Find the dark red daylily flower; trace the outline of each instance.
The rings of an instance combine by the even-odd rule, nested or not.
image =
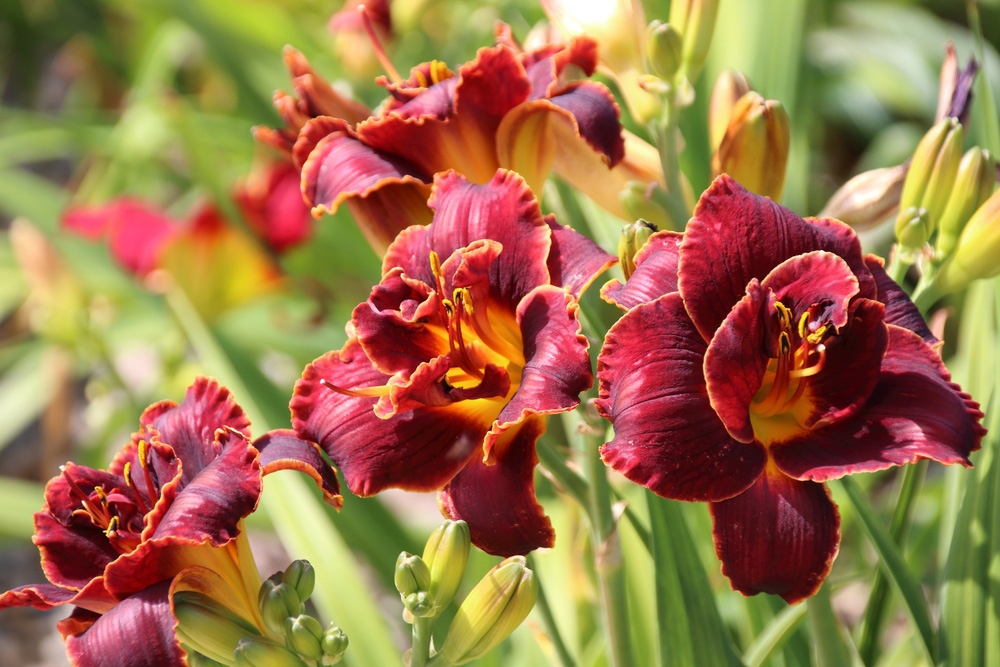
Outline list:
[[[411,225],[431,222],[426,202],[434,175],[452,168],[474,183],[487,183],[499,167],[518,171],[534,189],[542,185],[551,168],[570,180],[612,211],[624,214],[617,197],[626,180],[654,181],[661,177],[658,166],[632,164],[609,176],[608,169],[622,162],[625,152],[618,108],[605,85],[587,80],[569,81],[569,74],[592,74],[597,62],[596,43],[582,36],[562,45],[549,45],[533,52],[521,52],[510,38],[492,48],[481,48],[475,59],[452,72],[438,60],[413,68],[409,80],[396,82],[380,79],[391,96],[378,114],[357,122],[336,114],[319,115],[301,124],[310,109],[305,96],[292,112],[284,97],[278,98],[288,125],[301,128],[293,150],[294,160],[301,166],[303,194],[317,217],[346,203],[374,248],[382,253],[398,232]],[[277,144],[285,134],[266,130],[258,136]]]
[[[46,485],[44,510],[35,514],[35,543],[40,550],[42,567],[50,583],[22,586],[0,596],[0,607],[29,606],[44,609],[69,603],[77,608],[60,626],[73,665],[106,665],[110,655],[120,665],[186,665],[175,634],[170,595],[174,590],[194,590],[208,594],[264,631],[255,600],[260,581],[243,529],[243,519],[257,507],[264,474],[281,469],[297,469],[315,478],[329,504],[339,507],[341,500],[336,476],[315,445],[286,430],[272,431],[251,443],[248,420],[227,389],[210,379],[198,378],[179,405],[167,400],[147,407],[140,420],[140,429],[104,471],[69,463]]]
[[[554,533],[534,495],[535,442],[545,429],[545,416],[575,408],[580,393],[592,385],[587,341],[580,333],[577,298],[583,289],[614,261],[587,238],[543,215],[522,177],[501,169],[489,183],[479,186],[452,172],[437,176],[431,198],[435,220],[427,227],[411,227],[397,238],[384,257],[382,281],[354,311],[347,345],[312,362],[297,384],[291,404],[293,426],[301,436],[319,443],[341,470],[353,493],[365,496],[393,487],[417,491],[439,490],[442,513],[469,522],[473,542],[490,553],[506,556],[553,544]]]
[[[637,269],[626,284],[608,283],[601,294],[628,311],[609,333],[598,360],[599,410],[615,424],[615,438],[601,449],[605,463],[667,499],[710,502],[716,552],[734,588],[746,595],[769,592],[795,603],[815,593],[831,567],[839,547],[839,515],[823,482],[852,473],[878,470],[924,458],[967,466],[984,433],[977,404],[953,384],[935,349],[937,343],[913,304],[883,270],[881,259],[863,255],[852,229],[834,219],[803,219],[766,198],[753,195],[724,174],[703,195],[684,235],[660,231],[636,257]]]

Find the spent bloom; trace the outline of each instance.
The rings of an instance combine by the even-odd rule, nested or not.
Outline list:
[[[581,291],[614,260],[587,238],[541,214],[535,198],[520,175],[500,169],[491,181],[479,186],[452,172],[437,176],[430,200],[435,216],[431,225],[410,227],[393,242],[383,260],[383,277],[368,299],[354,310],[347,345],[310,363],[296,386],[291,403],[293,425],[301,436],[320,444],[343,473],[351,491],[364,497],[392,487],[416,491],[440,490],[440,507],[446,516],[468,522],[473,543],[492,554],[514,555],[554,543],[551,525],[535,498],[532,474],[537,461],[535,443],[545,428],[545,415],[573,409],[592,382],[586,339],[580,333],[577,298]]]
[[[839,515],[823,482],[857,472],[874,471],[926,458],[949,464],[970,465],[968,457],[983,437],[978,406],[952,382],[935,349],[937,343],[908,297],[887,276],[878,258],[862,255],[857,237],[847,225],[830,219],[804,219],[767,199],[750,193],[723,175],[704,193],[684,234],[658,232],[634,260],[637,268],[625,285],[609,282],[602,295],[628,311],[610,331],[598,360],[599,411],[615,424],[615,438],[601,449],[605,463],[665,498],[710,502],[716,552],[734,588],[747,595],[768,591],[795,603],[815,593],[828,573],[840,543]]]
[[[58,624],[73,665],[107,665],[110,655],[120,665],[184,665],[184,653],[175,633],[176,619],[172,613],[173,595],[181,591],[198,593],[218,602],[251,627],[264,627],[255,603],[260,581],[244,531],[243,519],[257,508],[264,474],[281,469],[296,469],[311,475],[323,490],[328,503],[340,507],[337,478],[314,443],[302,440],[290,431],[273,431],[251,442],[247,418],[228,390],[208,378],[197,378],[180,404],[165,400],[148,407],[140,418],[140,429],[104,471],[69,463],[46,485],[44,509],[35,514],[35,542],[48,583],[25,585],[0,595],[0,608],[30,606],[43,609],[72,604],[73,614]]]

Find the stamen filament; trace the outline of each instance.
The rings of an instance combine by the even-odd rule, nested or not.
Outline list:
[[[348,389],[337,386],[324,379],[320,379],[320,384],[328,389],[340,394],[360,398],[375,398],[389,395],[390,391],[389,385],[385,385],[353,389]]]
[[[124,467],[123,474],[126,484],[133,492],[135,496],[137,505],[141,513],[145,516],[149,510],[146,506],[139,493],[137,488],[133,484],[130,474],[131,470],[131,462],[126,462]]]
[[[365,29],[372,41],[376,56],[388,76],[393,83],[399,83],[402,78],[389,59],[383,47],[376,34],[367,10],[366,6],[362,4],[358,6],[358,10],[361,15]]]

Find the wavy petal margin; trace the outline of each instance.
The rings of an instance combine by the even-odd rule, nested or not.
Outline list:
[[[665,294],[677,291],[677,271],[680,247],[683,240],[683,234],[664,230],[652,235],[634,258],[636,268],[624,285],[616,279],[611,280],[601,288],[601,297],[607,302],[613,304],[624,310],[652,301]]]
[[[292,429],[275,429],[258,438],[253,444],[259,452],[259,461],[265,475],[280,470],[296,470],[313,478],[322,492],[326,503],[339,510],[343,502],[336,473],[323,456],[319,447],[315,442],[300,438]]]
[[[747,597],[763,592],[782,596],[789,604],[795,604],[814,594],[822,584],[838,552],[840,535],[839,514],[824,484],[793,480],[770,466],[750,489],[731,499],[710,504],[716,553],[722,564],[722,572],[729,578],[733,588]]]
[[[730,437],[710,404],[702,369],[706,346],[685,313],[679,294],[671,293],[650,303],[637,306],[624,315],[610,330],[598,359],[599,398],[597,404],[599,411],[615,425],[615,438],[600,449],[605,463],[634,481],[667,498],[690,501],[722,500],[741,493],[755,482],[765,465],[765,452],[758,442],[741,443]]]

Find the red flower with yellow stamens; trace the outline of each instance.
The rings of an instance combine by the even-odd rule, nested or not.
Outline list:
[[[552,168],[575,183],[585,180],[598,183],[587,190],[604,196],[598,201],[623,215],[617,196],[625,180],[657,181],[659,166],[650,171],[633,166],[619,178],[610,178],[608,170],[622,161],[625,149],[618,109],[609,90],[597,81],[568,81],[570,72],[591,75],[597,63],[596,43],[582,36],[563,45],[552,45],[523,54],[511,42],[480,50],[474,60],[461,66],[455,74],[437,60],[414,68],[408,81],[380,80],[391,96],[379,113],[356,124],[350,118],[321,114],[302,125],[292,155],[301,168],[303,194],[317,216],[346,203],[374,248],[381,253],[405,227],[431,221],[425,204],[434,175],[453,168],[474,183],[487,183],[499,167],[520,172],[532,188],[540,187]],[[288,114],[296,126],[302,124],[300,115]],[[260,138],[277,138],[276,133],[263,131]],[[606,187],[601,178],[619,187]]]
[[[803,219],[771,201],[748,192],[727,176],[720,176],[702,197],[684,235],[660,231],[636,257],[637,268],[626,284],[608,283],[601,294],[628,311],[609,333],[598,360],[599,411],[614,423],[616,437],[601,449],[605,463],[667,499],[710,502],[716,552],[734,588],[747,595],[768,591],[794,604],[816,592],[831,567],[839,546],[839,516],[823,482],[852,473],[878,470],[924,458],[967,466],[984,433],[978,406],[952,382],[934,347],[938,343],[909,299],[887,275],[877,257],[862,255],[857,237],[847,225],[831,219]]]
[[[341,506],[337,478],[315,445],[288,431],[273,431],[250,443],[248,420],[229,392],[214,381],[200,377],[189,389],[181,405],[166,401],[149,406],[140,419],[140,429],[104,471],[69,463],[46,485],[44,509],[35,515],[35,544],[40,548],[42,567],[50,583],[23,586],[0,595],[0,607],[31,606],[42,609],[68,604],[76,606],[72,615],[59,624],[73,665],[104,665],[111,654],[120,665],[186,665],[175,634],[170,597],[173,590],[195,590],[213,597],[258,628],[264,628],[255,600],[260,583],[243,528],[243,519],[257,507],[263,474],[282,469],[297,469],[315,478],[329,504]]]
[[[445,515],[468,522],[474,544],[491,553],[506,556],[553,544],[552,526],[534,497],[535,442],[545,429],[545,416],[577,407],[580,393],[592,385],[587,341],[580,333],[577,298],[583,289],[614,260],[588,239],[541,214],[537,202],[521,176],[501,169],[488,184],[475,185],[454,172],[437,176],[431,198],[435,218],[428,227],[415,226],[398,235],[384,258],[382,281],[354,311],[347,345],[312,362],[297,384],[291,404],[294,428],[301,436],[319,443],[341,470],[351,491],[364,497],[392,487],[418,491],[440,490],[440,506]]]

